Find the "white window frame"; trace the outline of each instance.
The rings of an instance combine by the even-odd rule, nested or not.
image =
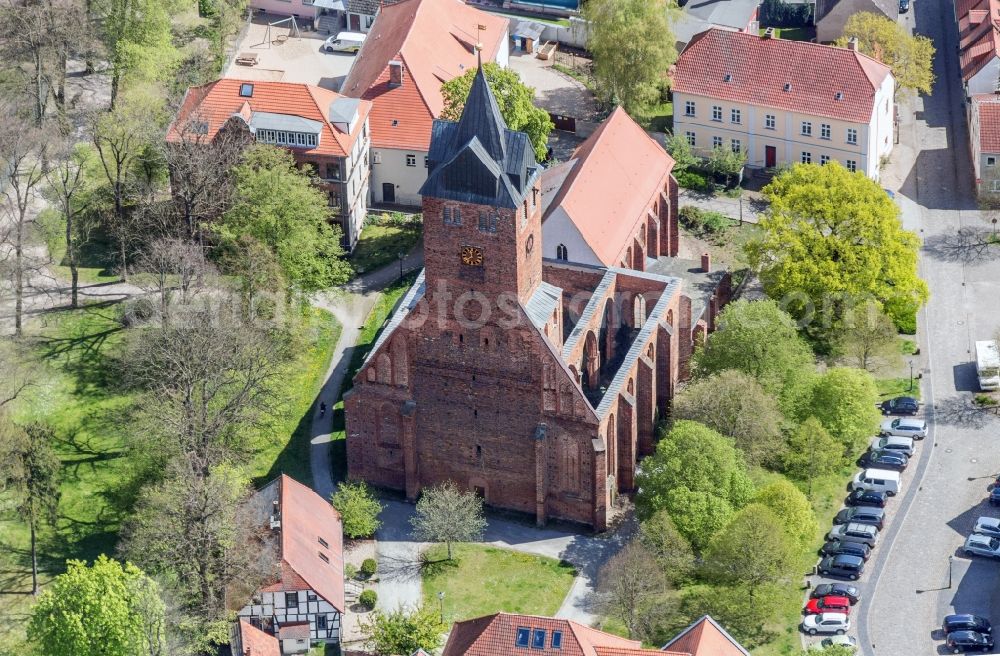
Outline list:
[[[733,153],[738,153],[742,152],[742,143],[740,139],[731,139],[730,144],[731,149]]]
[[[803,136],[812,136],[812,123],[809,121],[801,121],[800,134]]]
[[[858,141],[858,130],[853,128],[847,128],[846,135],[846,143],[853,145],[857,145]]]
[[[846,168],[851,172],[857,172],[857,160],[846,160],[845,163]]]
[[[736,124],[742,124],[742,114],[741,109],[735,108],[731,108],[731,123]]]
[[[415,154],[406,154],[405,158],[406,166],[409,167],[416,167],[416,158]]]
[[[685,135],[688,142],[689,146],[694,147],[696,146],[696,133],[689,131],[685,131]]]
[[[713,135],[712,140],[712,149],[719,148],[723,146],[723,138],[717,135]]]
[[[693,101],[685,101],[685,116],[692,117],[696,117],[696,103]]]
[[[826,140],[831,140],[832,129],[830,124],[821,123],[821,134],[820,138]]]
[[[776,115],[766,114],[765,117],[765,129],[772,130],[776,130]]]
[[[307,145],[314,147],[317,145],[318,139],[316,134],[310,133],[307,136]]]
[[[717,105],[712,105],[712,121],[717,122],[722,122],[722,107]]]
[[[807,151],[802,151],[800,155],[800,162],[804,164],[812,164],[812,156],[811,152]]]
[[[820,157],[820,164],[823,165],[828,164],[830,160],[830,156],[825,154],[821,154]]]

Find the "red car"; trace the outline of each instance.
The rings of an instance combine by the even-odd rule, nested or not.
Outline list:
[[[850,601],[847,597],[839,596],[825,596],[825,597],[809,600],[804,610],[804,614],[817,614],[827,612],[835,612],[849,614],[850,610]]]

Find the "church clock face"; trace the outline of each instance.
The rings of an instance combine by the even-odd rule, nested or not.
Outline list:
[[[483,260],[483,252],[481,248],[470,246],[463,246],[460,253],[462,264],[469,266],[482,266]]]

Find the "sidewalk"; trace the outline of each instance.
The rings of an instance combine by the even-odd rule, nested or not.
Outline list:
[[[767,202],[759,192],[747,191],[743,192],[742,198],[731,198],[724,196],[714,196],[686,189],[679,189],[679,207],[694,206],[707,211],[715,211],[737,220],[741,219],[745,222],[752,223],[758,223],[761,214],[765,213],[767,206]]]

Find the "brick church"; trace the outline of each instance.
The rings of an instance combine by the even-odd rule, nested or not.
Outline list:
[[[482,496],[488,505],[533,514],[539,524],[557,518],[604,530],[619,494],[633,491],[638,460],[653,451],[655,424],[667,409],[696,342],[704,337],[729,294],[729,275],[712,271],[706,256],[700,263],[678,259],[676,184],[670,173],[674,161],[623,112],[617,111],[564,163],[545,171],[537,162],[528,136],[508,129],[482,71],[478,72],[459,122],[435,120],[428,160],[429,176],[422,188],[425,268],[378,338],[345,399],[349,477],[404,492],[408,499],[417,500],[422,488],[449,480]]]

